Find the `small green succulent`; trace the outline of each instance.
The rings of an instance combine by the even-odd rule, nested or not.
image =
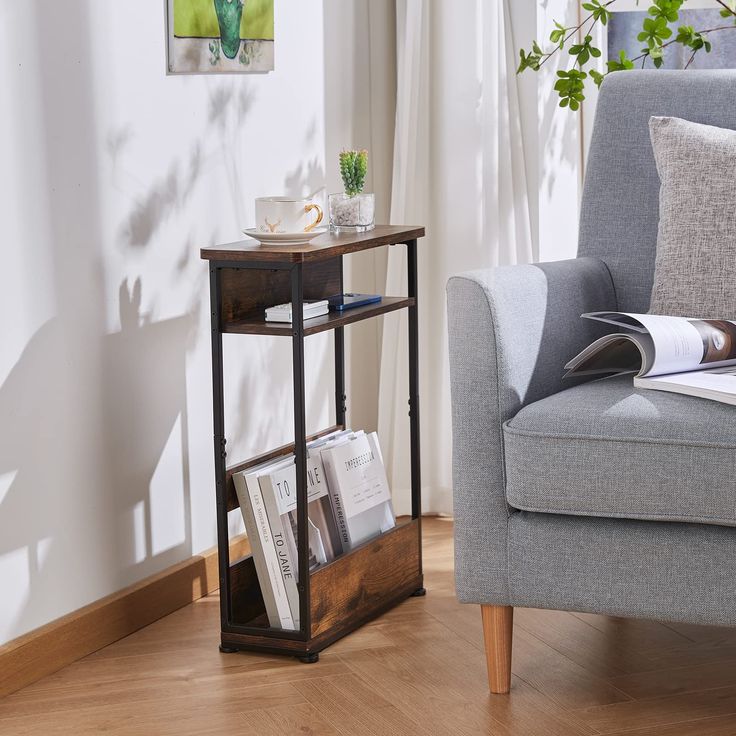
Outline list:
[[[367,172],[368,154],[366,150],[344,150],[339,155],[340,170],[344,186],[344,190],[347,195],[352,197],[362,192],[365,182]]]

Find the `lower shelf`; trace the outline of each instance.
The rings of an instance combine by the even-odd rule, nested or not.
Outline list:
[[[317,653],[338,639],[394,606],[422,587],[421,546],[421,523],[418,518],[399,522],[395,528],[316,569],[310,576],[310,626],[307,640],[279,636],[279,630],[269,630],[253,561],[250,556],[231,564],[230,571],[232,604],[234,624],[222,630],[222,647],[297,654]],[[238,632],[241,627],[264,628],[263,634]]]

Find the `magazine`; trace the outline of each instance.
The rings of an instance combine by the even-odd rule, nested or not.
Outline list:
[[[366,434],[362,432],[346,439],[328,444],[320,451],[342,540],[346,546],[352,548],[394,527],[395,521],[388,482],[376,432]]]
[[[676,392],[736,405],[736,322],[730,321],[616,312],[592,312],[581,317],[607,323],[628,331],[602,336],[566,364],[567,375],[582,375],[634,373],[634,387]]]
[[[307,497],[308,567],[310,571],[395,526],[389,488],[377,435],[340,428],[307,443],[306,473]],[[294,453],[289,452],[242,471],[234,472],[232,478],[242,511],[253,555],[253,559],[270,626],[285,629],[298,629],[301,625],[298,580],[298,542],[296,465]],[[325,456],[331,460],[331,469],[326,468]]]

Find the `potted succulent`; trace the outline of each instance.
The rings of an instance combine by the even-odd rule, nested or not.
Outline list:
[[[329,195],[330,228],[334,232],[346,231],[351,232],[362,232],[370,230],[375,226],[375,198],[373,193],[363,193],[367,171],[368,155],[367,150],[343,150],[339,156],[340,171],[344,187],[344,192]]]

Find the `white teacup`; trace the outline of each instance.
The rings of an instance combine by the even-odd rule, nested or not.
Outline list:
[[[317,204],[309,200],[277,196],[261,197],[255,200],[256,227],[260,232],[269,233],[299,233],[312,231],[322,220],[323,216],[322,208]]]

